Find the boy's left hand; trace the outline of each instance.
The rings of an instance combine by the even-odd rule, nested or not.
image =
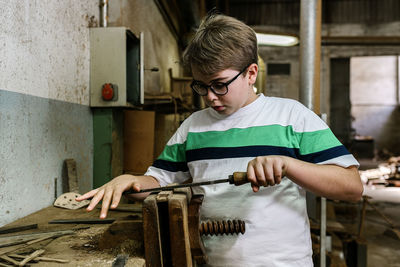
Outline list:
[[[252,186],[253,192],[258,192],[260,186],[272,186],[276,184],[279,184],[286,173],[287,167],[288,162],[286,157],[282,156],[260,156],[255,158],[248,163],[247,171],[247,175],[248,179]]]

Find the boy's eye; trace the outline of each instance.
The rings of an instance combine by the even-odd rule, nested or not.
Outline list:
[[[224,83],[216,82],[218,83],[214,83],[210,86],[215,90],[221,90],[225,88],[225,84]]]

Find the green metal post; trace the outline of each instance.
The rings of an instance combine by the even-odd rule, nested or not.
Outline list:
[[[101,186],[109,181],[116,176],[122,174],[123,166],[122,167],[123,157],[123,113],[122,109],[114,108],[93,108],[93,137],[94,141],[93,170],[93,187],[96,188]]]

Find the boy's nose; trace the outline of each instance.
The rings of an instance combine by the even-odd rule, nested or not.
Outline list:
[[[211,102],[216,99],[217,99],[217,95],[209,88],[208,87],[207,95],[205,97],[207,101]]]

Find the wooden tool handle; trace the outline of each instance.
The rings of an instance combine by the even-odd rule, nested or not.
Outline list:
[[[249,182],[247,178],[247,172],[234,172],[232,176],[231,174],[229,177],[229,183],[237,186],[242,185]]]

